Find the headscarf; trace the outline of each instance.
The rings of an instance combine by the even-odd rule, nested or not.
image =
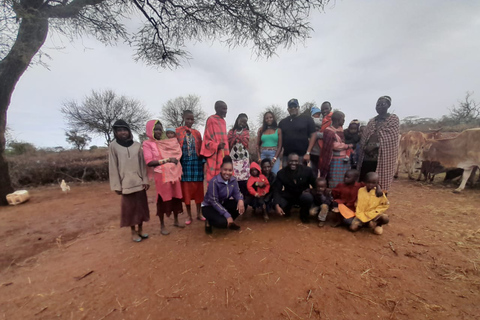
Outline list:
[[[154,128],[157,123],[162,123],[158,120],[149,120],[146,125],[146,134],[149,139],[147,143],[155,145],[159,153],[162,158],[175,158],[180,160],[182,153],[180,146],[177,139],[167,139],[164,131],[160,140],[155,139],[154,134]],[[180,181],[182,173],[182,168],[179,162],[176,164],[172,163],[165,163],[165,164],[158,166],[154,168],[154,172],[162,174],[162,182],[171,182]]]
[[[130,128],[128,124],[123,120],[119,119],[112,126],[115,139],[118,144],[124,147],[129,147],[134,143],[133,138],[133,136]],[[118,128],[124,128],[128,130],[129,132],[129,136],[126,140],[121,139],[117,136],[117,132],[116,132]]]
[[[357,130],[359,131],[360,125],[360,123],[358,119],[353,119],[355,120],[352,120],[349,124],[348,128],[350,128],[350,126],[355,125],[357,126]]]
[[[390,96],[388,96],[384,95],[386,96],[382,96],[378,99],[385,99],[389,101],[390,105],[391,105],[392,99]]]

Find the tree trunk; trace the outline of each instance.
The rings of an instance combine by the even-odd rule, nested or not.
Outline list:
[[[48,18],[38,16],[34,13],[29,13],[26,17],[22,18],[19,28],[17,38],[9,53],[0,63],[0,204],[7,205],[6,195],[13,191],[7,163],[4,155],[6,142],[5,135],[7,112],[8,107],[10,103],[12,94],[18,81],[29,65],[32,59],[44,43],[48,32]]]

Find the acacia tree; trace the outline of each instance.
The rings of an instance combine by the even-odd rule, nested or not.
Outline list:
[[[465,101],[459,101],[459,106],[454,106],[450,109],[450,113],[449,117],[452,121],[457,123],[474,124],[480,119],[480,105],[474,101],[471,97],[474,93],[466,91]]]
[[[200,97],[195,95],[189,95],[185,97],[178,97],[174,99],[169,100],[163,105],[161,118],[165,121],[165,126],[172,126],[176,128],[183,125],[183,113],[186,109],[192,111],[195,119],[194,127],[199,124],[203,124],[206,119],[206,114],[202,108],[200,104]]]
[[[81,133],[92,133],[104,136],[107,146],[113,139],[113,125],[116,120],[122,119],[128,123],[132,131],[139,133],[145,131],[145,124],[151,117],[148,111],[139,101],[123,96],[119,96],[111,90],[107,90],[99,92],[93,91],[91,96],[85,97],[84,101],[80,104],[73,100],[65,103],[61,110],[70,127]]]
[[[272,105],[267,107],[260,112],[257,119],[257,123],[259,128],[263,126],[264,114],[267,112],[271,112],[273,113],[278,124],[280,121],[288,116],[287,107],[283,108],[277,105]]]
[[[0,9],[0,104],[0,177],[0,201],[6,204],[5,195],[12,190],[7,164],[4,158],[6,115],[10,100],[16,84],[44,43],[50,28],[72,39],[86,35],[92,35],[105,44],[111,44],[123,39],[136,48],[135,59],[153,65],[164,67],[175,67],[190,56],[185,48],[186,41],[198,41],[220,39],[230,47],[249,45],[257,55],[271,57],[279,46],[289,47],[296,41],[306,39],[312,30],[308,21],[308,17],[312,9],[323,9],[328,0],[198,0],[194,1],[188,0],[3,0]],[[135,16],[134,11],[140,12],[145,21],[144,26],[131,35],[123,23],[131,16]]]
[[[79,132],[80,131],[76,129],[72,129],[65,132],[66,137],[66,141],[71,144],[79,151],[83,151],[83,150],[89,143],[92,139],[87,134],[83,134]]]

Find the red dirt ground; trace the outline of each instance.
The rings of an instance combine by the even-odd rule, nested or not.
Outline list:
[[[13,207],[0,207],[0,239],[2,246],[0,265],[0,315],[7,319],[361,319],[480,319],[480,222],[478,210],[479,189],[467,189],[460,195],[452,194],[452,188],[438,184],[428,185],[401,179],[394,183],[391,195],[390,224],[384,228],[384,235],[377,236],[365,230],[353,234],[342,228],[318,228],[316,224],[300,225],[297,215],[287,219],[275,217],[266,223],[250,214],[241,218],[242,232],[215,230],[212,236],[205,235],[202,223],[196,221],[185,229],[174,229],[172,220],[168,220],[172,234],[161,237],[153,201],[150,205],[151,221],[144,228],[152,237],[140,243],[131,242],[128,228],[119,229],[119,197],[110,192],[107,183],[72,185],[72,192],[64,196],[58,187],[31,189],[32,199],[28,203]],[[152,188],[148,193],[152,201],[155,192]]]

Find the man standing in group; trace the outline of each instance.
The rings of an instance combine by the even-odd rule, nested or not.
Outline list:
[[[282,142],[284,151],[283,156],[283,167],[287,166],[288,155],[294,153],[298,155],[300,163],[306,162],[307,164],[310,159],[310,153],[316,140],[316,132],[313,119],[307,115],[299,115],[299,103],[297,99],[292,99],[288,101],[288,111],[290,116],[280,121],[279,126],[282,132]]]
[[[206,178],[207,182],[220,172],[220,167],[224,156],[229,155],[229,151],[225,118],[227,113],[227,104],[222,101],[217,101],[215,104],[215,108],[216,114],[209,117],[206,122],[204,136],[200,154],[206,158],[207,166]]]

